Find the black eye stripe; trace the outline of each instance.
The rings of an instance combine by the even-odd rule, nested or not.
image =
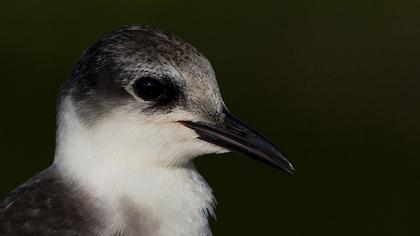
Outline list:
[[[133,89],[137,96],[146,101],[154,101],[158,99],[159,99],[159,97],[163,96],[165,92],[165,87],[161,82],[156,79],[149,77],[144,77],[135,81],[133,85]]]
[[[141,99],[145,101],[149,101],[153,102],[148,109],[153,110],[164,110],[171,109],[181,100],[183,96],[182,89],[181,90],[182,85],[175,82],[175,79],[167,76],[163,76],[159,78],[152,76],[146,76],[136,80],[133,84],[133,90],[137,96]]]

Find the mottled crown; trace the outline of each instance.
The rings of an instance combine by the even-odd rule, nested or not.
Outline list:
[[[129,90],[132,82],[144,76],[151,76],[169,81],[177,91],[176,96],[166,104],[148,104],[151,106],[139,105],[142,110],[151,110],[159,112],[170,112],[173,108],[200,109],[203,115],[213,115],[222,109],[223,104],[213,70],[208,60],[196,49],[191,45],[175,35],[164,32],[154,27],[143,25],[130,25],[117,29],[100,39],[83,53],[72,72],[70,78],[62,88],[60,102],[65,97],[70,96],[76,107],[80,116],[84,120],[90,120],[100,117],[114,107],[133,102],[133,97]]]

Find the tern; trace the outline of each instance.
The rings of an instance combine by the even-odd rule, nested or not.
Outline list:
[[[230,113],[222,99],[213,69],[209,61],[193,46],[176,36],[153,27],[144,25],[129,25],[117,29],[101,38],[83,53],[60,91],[57,108],[57,125],[55,157],[51,166],[28,180],[5,197],[0,204],[0,235],[139,235],[144,236],[211,235],[208,218],[214,216],[214,199],[211,188],[197,171],[193,163],[195,157],[206,154],[233,151],[291,173],[295,170],[290,163],[272,143],[256,131],[240,121]]]

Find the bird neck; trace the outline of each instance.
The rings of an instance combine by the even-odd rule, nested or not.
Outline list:
[[[141,156],[147,153],[138,153],[138,149],[132,150],[128,147],[121,144],[121,140],[117,137],[105,137],[108,142],[104,143],[103,135],[86,128],[78,120],[74,110],[66,108],[60,115],[55,158],[54,163],[62,174],[70,179],[83,191],[96,200],[96,204],[107,213],[103,220],[108,227],[103,230],[107,233],[121,233],[127,235],[142,233],[141,235],[209,235],[208,216],[213,214],[213,208],[214,200],[211,189],[206,182],[196,170],[192,162],[188,161],[181,164],[169,166],[155,164],[158,162],[142,161]]]

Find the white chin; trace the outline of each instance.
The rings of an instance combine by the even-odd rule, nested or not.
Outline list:
[[[220,147],[217,147],[220,149],[214,153],[218,154],[221,154],[230,152],[230,150]]]
[[[198,155],[213,154],[221,154],[230,152],[229,150],[211,143],[201,140],[197,139],[198,142],[194,144],[197,146],[197,150],[200,150],[198,154]]]

